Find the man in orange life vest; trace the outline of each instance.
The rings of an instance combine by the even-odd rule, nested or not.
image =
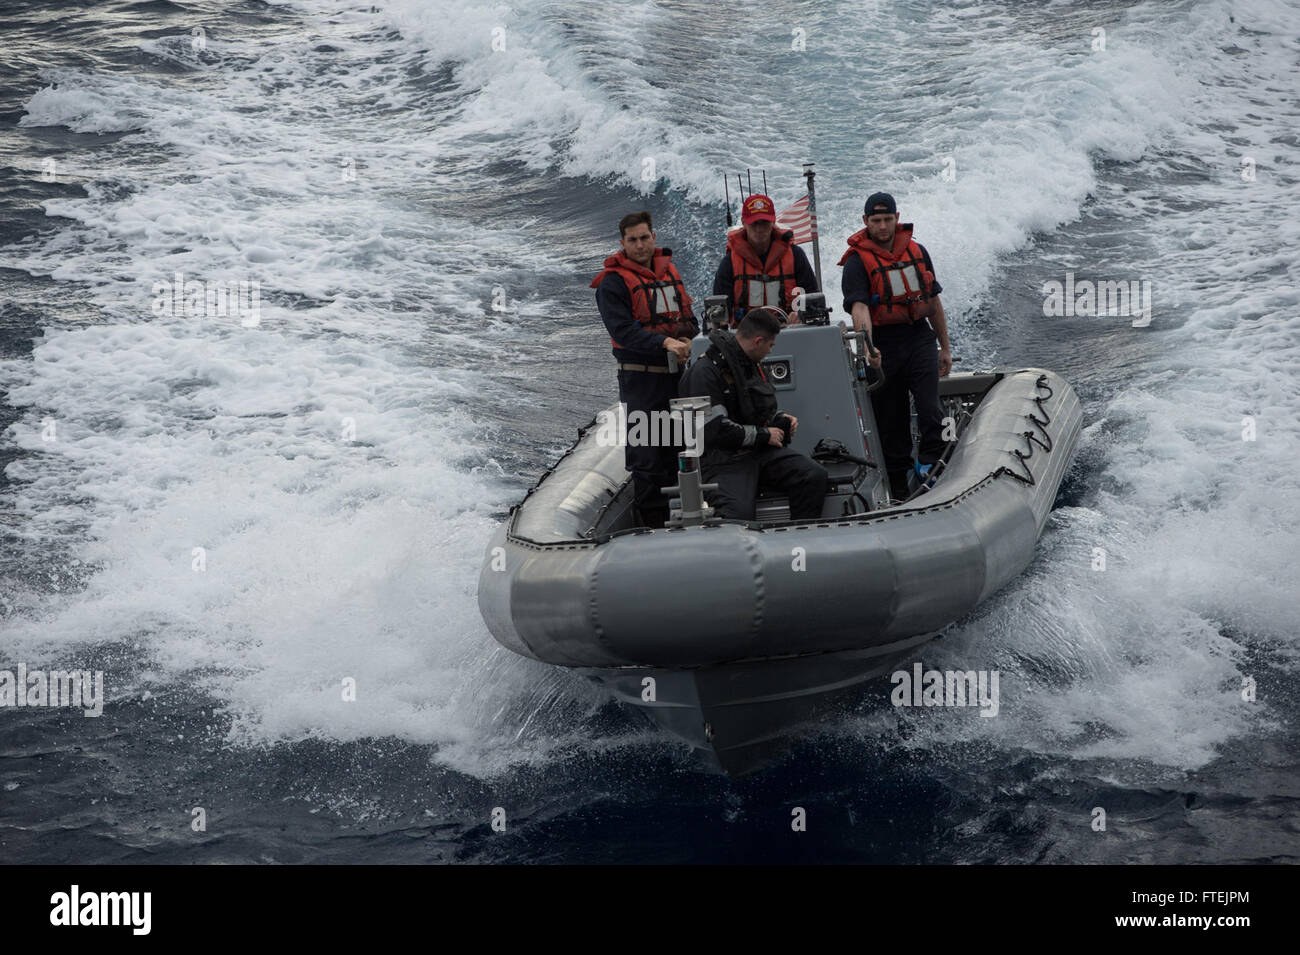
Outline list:
[[[682,278],[671,261],[671,250],[656,248],[651,213],[644,211],[627,214],[619,223],[621,250],[605,259],[604,268],[592,281],[601,318],[610,334],[612,349],[618,363],[619,400],[626,404],[629,417],[635,412],[669,411],[669,401],[677,396],[681,370],[690,354],[690,341],[699,331]],[[635,500],[642,524],[649,527],[662,527],[669,516],[669,505],[659,488],[676,484],[677,450],[674,446],[635,446],[627,444],[624,463],[633,476]],[[669,369],[669,354],[677,360],[676,370]]]
[[[727,248],[715,276],[712,295],[728,295],[728,312],[734,325],[749,307],[775,306],[789,313],[795,304],[796,287],[807,293],[820,292],[818,281],[805,253],[793,241],[793,232],[776,229],[774,205],[769,196],[755,193],[746,199],[742,207],[742,229],[733,231],[728,235]]]
[[[866,330],[881,354],[870,362],[883,370],[887,383],[871,395],[893,496],[899,500],[908,496],[908,472],[913,470],[923,484],[945,448],[938,380],[950,373],[952,362],[945,314],[939,296],[941,290],[928,252],[912,238],[912,223],[899,224],[895,199],[883,191],[869,197],[864,207],[863,228],[848,239],[849,248],[840,260],[845,311],[852,316],[855,330]],[[915,402],[920,440],[915,463],[913,459],[908,394]]]

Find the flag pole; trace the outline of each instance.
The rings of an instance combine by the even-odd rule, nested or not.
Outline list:
[[[814,265],[819,287],[822,287],[821,269],[818,232],[816,225],[816,210],[814,180],[815,174],[812,168],[816,163],[803,163],[804,173],[807,183],[807,192],[809,199],[809,211],[812,222],[812,240],[814,259]]]

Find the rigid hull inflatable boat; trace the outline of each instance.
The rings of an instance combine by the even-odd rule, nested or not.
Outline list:
[[[782,332],[764,365],[784,410],[800,418],[793,448],[820,460],[831,483],[821,520],[792,522],[783,495],[762,495],[755,522],[707,519],[654,531],[637,525],[623,447],[611,445],[594,419],[570,450],[541,479],[490,540],[479,584],[479,610],[495,639],[520,655],[582,671],[701,751],[707,762],[736,777],[776,759],[793,729],[851,696],[862,682],[890,671],[924,642],[1010,581],[1028,565],[1081,431],[1081,409],[1072,387],[1052,372],[1030,369],[951,375],[941,381],[941,396],[953,435],[932,486],[903,503],[891,502],[871,405],[862,337],[835,325],[793,325]],[[841,443],[838,455],[813,454],[822,438]],[[697,357],[709,344],[701,335],[692,348]]]

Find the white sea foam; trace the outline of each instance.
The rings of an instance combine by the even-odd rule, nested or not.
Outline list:
[[[1269,93],[1295,84],[1296,73],[1287,35],[1244,34],[1238,29],[1269,30],[1291,5],[1265,3],[1244,10],[1232,5],[1197,7],[1176,36],[1160,28],[1161,7],[1143,8],[1111,36],[1135,35],[1148,52],[1130,122],[1137,129],[1162,131],[1143,159],[1179,182],[1180,188],[1116,197],[1100,212],[1129,220],[1123,240],[1148,251],[1133,267],[1156,274],[1165,309],[1186,319],[1178,330],[1158,332],[1161,348],[1150,362],[1136,368],[1084,437],[1084,452],[1102,464],[1104,482],[1093,507],[1057,511],[1035,568],[953,633],[927,665],[1003,668],[1003,709],[998,721],[929,720],[913,745],[973,737],[1055,755],[1152,761],[1177,769],[1197,769],[1219,755],[1232,739],[1277,722],[1279,700],[1243,700],[1244,683],[1260,675],[1246,648],[1274,651],[1278,660],[1294,662],[1300,630],[1300,481],[1293,466],[1300,448],[1300,397],[1293,368],[1300,355],[1300,317],[1294,256],[1300,227],[1281,211],[1300,201],[1293,139],[1300,114]],[[1177,107],[1144,124],[1147,82],[1176,93]],[[1257,179],[1248,183],[1241,175],[1241,156],[1258,157]],[[1107,551],[1106,570],[1092,569],[1095,548]]]

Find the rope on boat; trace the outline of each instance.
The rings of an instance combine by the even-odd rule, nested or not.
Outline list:
[[[1031,487],[1037,484],[1032,470],[1027,462],[1034,456],[1035,444],[1049,454],[1052,450],[1054,442],[1046,427],[1051,423],[1051,418],[1043,404],[1054,396],[1054,391],[1047,382],[1047,375],[1042,373],[1037,380],[1036,389],[1041,392],[1045,390],[1047,395],[1039,394],[1033,399],[1042,415],[1041,421],[1032,411],[1025,416],[1040,430],[1045,441],[1033,430],[1027,430],[1021,433],[1026,439],[1026,450],[1015,449],[1011,451],[1024,471],[1024,476],[1013,468],[1001,467],[997,473],[1005,473]]]

